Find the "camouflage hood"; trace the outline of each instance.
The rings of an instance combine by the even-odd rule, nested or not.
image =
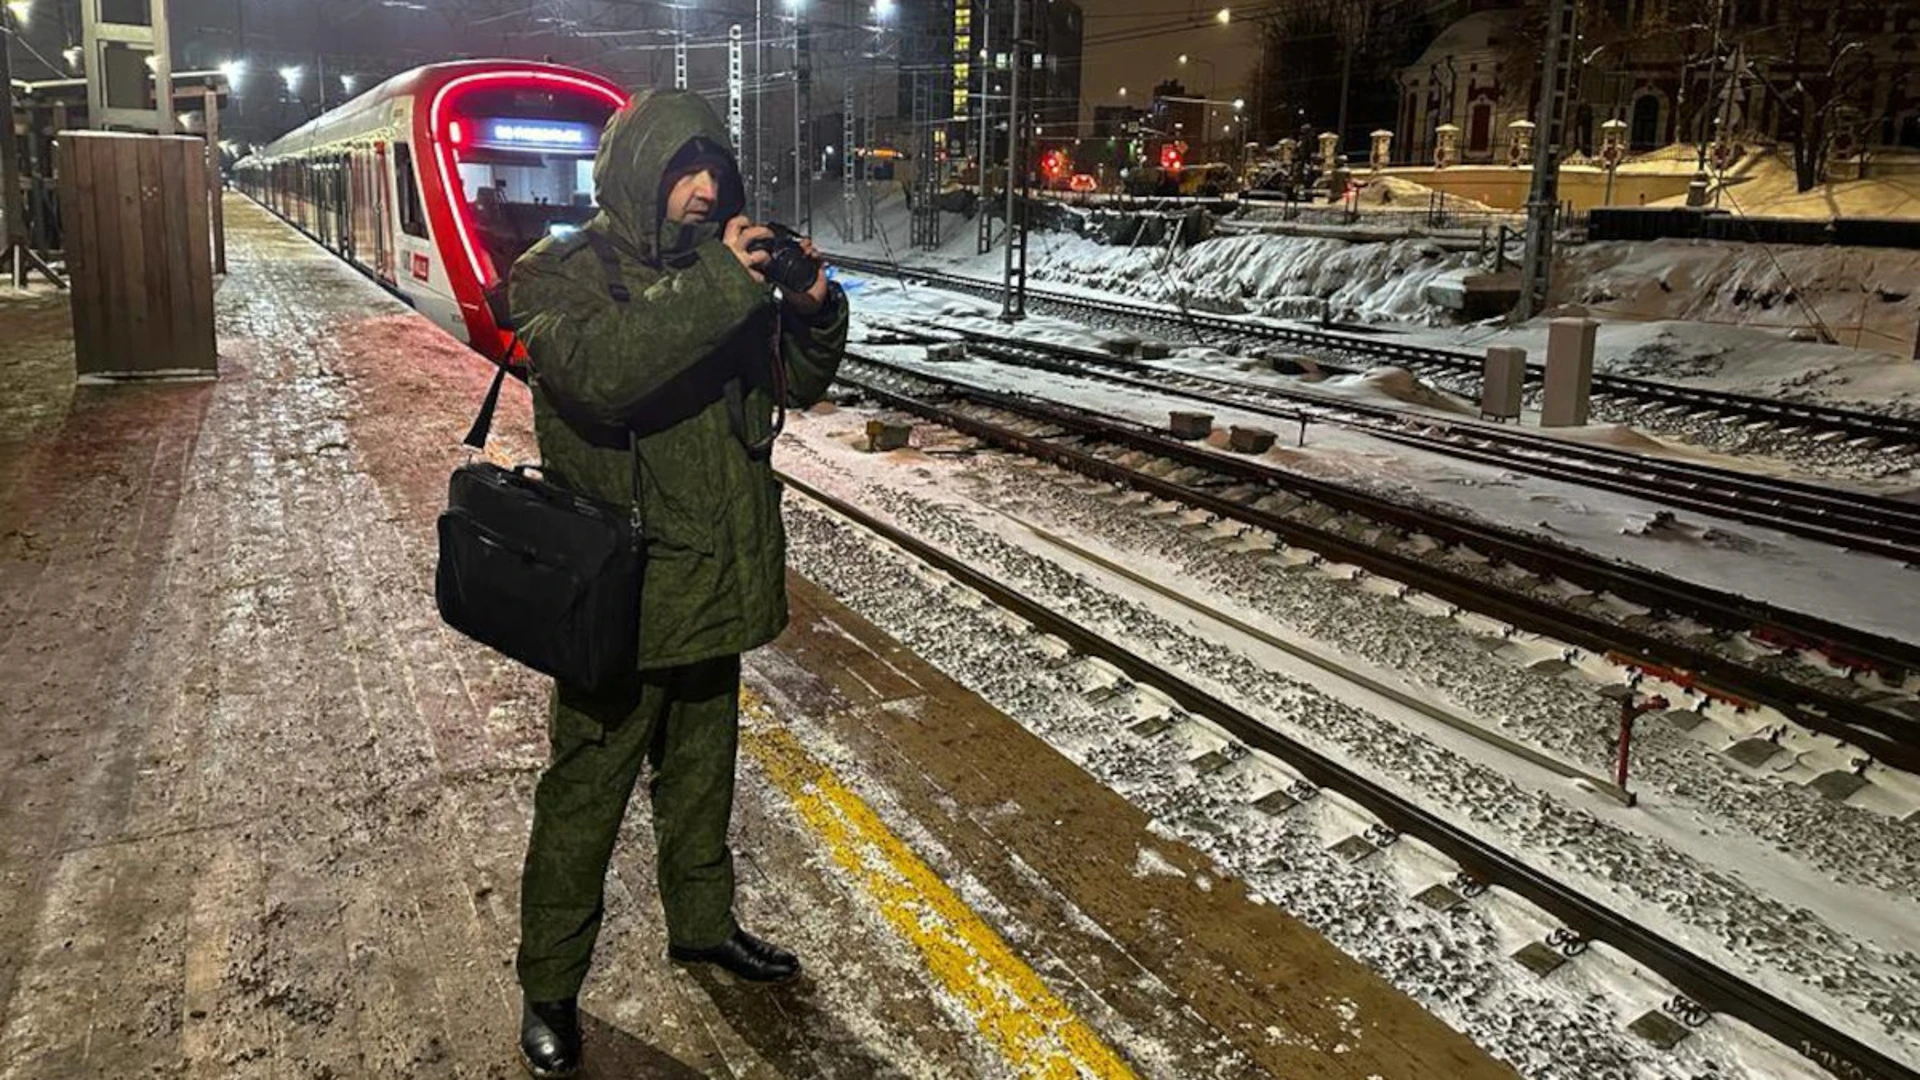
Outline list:
[[[601,227],[632,254],[648,262],[687,251],[720,231],[721,224],[744,209],[744,192],[727,130],[712,108],[699,95],[684,91],[642,91],[612,118],[604,131],[593,174]],[[714,165],[719,188],[715,207],[707,223],[682,225],[665,221],[666,179],[669,174],[697,164]]]

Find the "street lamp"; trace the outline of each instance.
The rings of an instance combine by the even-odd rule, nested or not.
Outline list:
[[[230,60],[220,65],[219,70],[228,82],[230,89],[238,91],[247,71],[248,67],[246,60]]]
[[[1230,9],[1222,7],[1216,15],[1216,21],[1223,26],[1229,24],[1231,20],[1231,16]]]
[[[1118,91],[1118,97],[1125,98],[1128,94],[1128,88],[1124,86],[1121,86]]]
[[[348,94],[352,94],[356,91],[358,78],[357,74],[347,73],[342,73],[339,78],[343,91]]]
[[[303,69],[298,65],[280,68],[279,73],[290,97],[298,98],[299,85],[303,75]]]
[[[15,21],[19,24],[24,26],[29,22],[31,11],[31,0],[8,0],[7,6]]]

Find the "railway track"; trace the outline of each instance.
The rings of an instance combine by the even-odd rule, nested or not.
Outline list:
[[[1519,628],[1628,664],[1738,704],[1769,706],[1791,721],[1850,743],[1880,761],[1920,772],[1920,719],[1886,706],[1906,699],[1825,673],[1780,643],[1817,642],[1824,653],[1861,657],[1889,676],[1920,668],[1920,650],[1831,623],[1781,610],[1503,530],[1452,519],[1252,461],[1194,447],[1149,428],[1078,409],[984,389],[850,353],[840,379],[873,400],[960,431],[1000,449],[1048,461],[1085,475],[1141,490],[1270,533],[1286,543]]]
[[[965,338],[970,354],[1006,364],[1051,371],[1139,390],[1160,398],[1175,397],[1212,407],[1251,413],[1290,423],[1327,423],[1405,445],[1497,467],[1648,499],[1673,507],[1758,525],[1911,564],[1920,564],[1920,505],[1841,489],[1556,439],[1521,429],[1414,414],[1396,408],[1339,400],[1324,393],[1213,377],[1154,366],[1091,349],[1006,338],[964,328],[944,327],[923,336],[930,341],[956,334]]]
[[[1595,412],[1613,412],[1655,423],[1686,420],[1696,425],[1719,423],[1747,429],[1758,424],[1792,439],[1843,443],[1855,450],[1897,453],[1909,461],[1905,467],[1920,467],[1920,418],[1880,414],[1822,404],[1756,396],[1596,372],[1591,379]],[[1161,306],[1109,297],[1091,297],[1027,286],[1028,304],[1057,309],[1066,317],[1085,319],[1089,313],[1154,328],[1156,332],[1220,347],[1239,348],[1288,343],[1338,364],[1356,362],[1370,366],[1385,362],[1440,379],[1476,400],[1483,357],[1471,352],[1408,344],[1383,335],[1305,327],[1196,311],[1175,312]],[[873,260],[830,256],[831,262],[851,272],[923,282],[930,286],[996,300],[1003,294],[998,283],[940,271],[902,267]],[[1543,367],[1529,364],[1528,384],[1537,387],[1544,379]]]
[[[1292,802],[1308,801],[1321,789],[1338,792],[1381,822],[1369,835],[1382,846],[1403,835],[1415,837],[1449,857],[1462,871],[1455,880],[1465,896],[1477,896],[1488,887],[1504,888],[1552,915],[1566,927],[1553,935],[1569,953],[1579,951],[1587,940],[1602,941],[1666,980],[1680,993],[1665,1008],[1698,1023],[1711,1011],[1744,1021],[1840,1077],[1880,1080],[1920,1080],[1913,1068],[1611,908],[1605,902],[1568,884],[1278,730],[1144,656],[1007,585],[967,561],[801,481],[783,475],[785,486],[985,597],[991,603],[1083,654],[1111,665],[1135,684],[1153,689],[1189,713],[1205,718],[1254,750],[1276,759],[1306,780],[1286,792]]]

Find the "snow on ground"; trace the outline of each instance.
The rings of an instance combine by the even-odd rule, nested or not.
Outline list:
[[[1760,394],[1778,394],[1848,404],[1920,406],[1920,364],[1912,361],[1920,318],[1920,252],[1668,240],[1600,243],[1562,248],[1555,296],[1567,312],[1584,312],[1600,320],[1597,369]],[[1029,279],[1052,290],[1116,294],[1128,299],[1170,303],[1181,297],[1194,308],[1277,318],[1329,316],[1338,320],[1373,322],[1436,345],[1476,347],[1505,342],[1527,345],[1536,361],[1544,357],[1544,318],[1514,330],[1450,326],[1449,315],[1426,302],[1422,288],[1441,273],[1484,263],[1478,254],[1445,252],[1421,239],[1362,244],[1324,237],[1257,235],[1221,237],[1178,250],[1107,247],[1071,234],[1036,231],[1028,247]],[[934,252],[909,249],[909,214],[903,200],[887,196],[875,205],[876,237],[864,243],[840,231],[838,198],[823,198],[819,232],[829,250],[998,279],[1004,252],[977,253],[977,223],[944,214],[942,247]],[[1838,346],[1790,339],[1789,334],[1813,334],[1810,307]]]
[[[1327,425],[1312,425],[1304,448],[1292,446],[1296,433],[1282,427],[1282,441],[1265,456],[1269,464],[1462,514],[1589,552],[1906,641],[1920,643],[1920,624],[1911,602],[1920,574],[1884,558],[1839,549],[1773,530],[1685,511],[1677,512],[1674,528],[1647,529],[1660,504],[1428,452]],[[990,389],[1031,394],[1143,423],[1164,426],[1170,411],[1193,406],[1174,396],[1156,398],[1139,390],[981,360],[927,362],[919,347],[861,346],[864,352]],[[917,310],[920,319],[958,321],[988,305],[924,291],[903,296],[898,283],[869,283],[855,294],[860,315],[904,315]],[[1428,396],[1402,372],[1391,376],[1353,376],[1343,381],[1347,392],[1394,402]],[[1217,425],[1276,426],[1270,417],[1214,409]],[[1073,335],[1072,325],[1047,320],[1021,333],[1040,339]]]
[[[1418,723],[1351,703],[1346,692],[1163,599],[1118,585],[1063,557],[1022,523],[1034,522],[1291,640],[1330,628],[1359,635],[1330,647],[1390,668],[1402,643],[1414,648],[1391,669],[1483,716],[1549,739],[1604,722],[1605,706],[1589,687],[1585,722],[1546,702],[1579,691],[1566,682],[1461,657],[1461,634],[1390,599],[1317,574],[1285,575],[1177,517],[1149,517],[1144,506],[1121,506],[1046,469],[1023,469],[996,458],[903,452],[866,456],[853,451],[865,414],[832,411],[800,417],[790,428],[782,466],[968,558],[976,566],[1196,678],[1216,693],[1424,803],[1593,887],[1646,923],[1744,971],[1838,1022],[1913,1036],[1901,1001],[1915,969],[1908,823],[1868,818],[1806,792],[1753,781],[1700,749],[1653,734],[1653,795],[1640,812],[1605,807],[1550,777]],[[1437,921],[1405,897],[1444,870],[1373,862],[1349,867],[1326,857],[1329,844],[1365,826],[1323,804],[1311,813],[1337,817],[1303,838],[1244,809],[1273,779],[1242,768],[1195,781],[1186,763],[1223,744],[1217,736],[1186,734],[1145,746],[1123,734],[1124,717],[1072,717],[1049,665],[1028,662],[1033,641],[934,588],[903,597],[886,559],[856,554],[802,499],[788,503],[796,565],[1010,712],[1237,873],[1536,1076],[1716,1075],[1711,1040],[1670,1059],[1650,1058],[1610,1028],[1633,1017],[1649,989],[1624,978],[1589,988],[1600,1011],[1580,1019],[1548,984],[1515,980],[1496,957],[1545,932],[1480,910]],[[1840,865],[1821,853],[1808,814],[1862,839]],[[1525,1014],[1553,1032],[1549,1045],[1496,1019],[1526,1002]],[[1434,943],[1439,951],[1401,949],[1412,939]],[[1866,888],[1818,880],[1836,872]]]
[[[1728,172],[1719,207],[1752,216],[1828,219],[1835,217],[1902,218],[1920,217],[1920,155],[1908,150],[1878,149],[1864,167],[1861,179],[1822,183],[1805,192],[1799,191],[1789,148],[1762,149],[1743,157]],[[1651,204],[1658,206],[1685,206],[1685,195]]]

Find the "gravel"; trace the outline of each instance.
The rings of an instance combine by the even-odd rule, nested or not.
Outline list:
[[[1536,982],[1502,961],[1494,926],[1473,903],[1440,916],[1412,906],[1374,860],[1349,865],[1327,851],[1328,839],[1286,817],[1274,820],[1247,808],[1251,771],[1235,767],[1198,778],[1170,742],[1149,754],[1122,728],[1131,719],[1125,695],[1093,707],[1049,664],[1029,633],[870,550],[835,520],[795,503],[789,513],[794,565],[1145,807],[1182,838],[1198,846],[1532,1076],[1719,1076],[1728,1058],[1715,1038],[1690,1039],[1673,1054],[1658,1054],[1624,1033],[1606,995],[1570,993],[1562,979]],[[1090,626],[1103,630],[1341,758],[1416,792],[1441,812],[1567,878],[1589,882],[1613,903],[1680,923],[1691,940],[1831,1002],[1834,1013],[1865,1015],[1883,1033],[1917,1042],[1920,960],[1846,937],[1809,912],[1778,902],[1660,842],[1626,832],[1304,684],[1191,632],[980,530],[953,510],[876,485],[861,500],[913,531]],[[1541,731],[1564,725],[1569,746],[1603,728],[1604,714],[1572,684],[1557,686],[1466,658],[1460,644],[1402,632],[1421,618],[1384,598],[1366,614],[1353,610],[1365,598],[1315,576],[1263,573],[1251,559],[1215,558],[1204,570],[1225,594],[1292,609],[1287,622],[1400,652],[1400,666],[1421,673],[1466,670],[1445,687],[1471,705],[1499,697],[1505,713],[1537,714]],[[1181,534],[1017,470],[975,465],[976,485],[1005,499],[1039,501],[1094,535],[1115,528],[1190,565],[1201,557]],[[1780,831],[1781,801],[1808,817],[1845,811],[1785,798],[1781,789],[1728,776],[1713,785],[1741,795],[1730,802]],[[1655,739],[1647,782],[1684,785],[1683,767],[1699,775],[1699,754]],[[1441,638],[1464,639],[1457,626],[1427,619]],[[1857,867],[1860,848],[1848,831],[1848,851]]]

